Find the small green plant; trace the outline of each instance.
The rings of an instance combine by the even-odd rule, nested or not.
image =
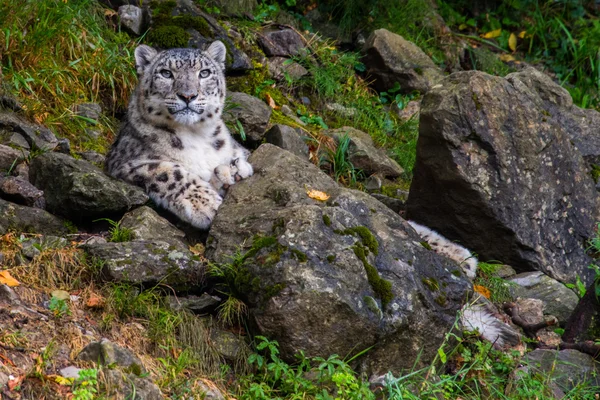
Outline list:
[[[79,376],[75,381],[73,387],[73,400],[93,400],[97,399],[97,395],[98,391],[97,388],[98,382],[97,378],[98,370],[96,369],[83,369],[79,371]]]
[[[70,310],[67,301],[53,296],[50,300],[48,306],[49,310],[53,312],[54,316],[60,318],[70,314]]]
[[[474,283],[485,287],[490,290],[491,295],[490,300],[495,304],[500,305],[505,302],[512,301],[513,299],[510,293],[510,286],[514,284],[507,281],[501,277],[497,276],[497,272],[502,265],[501,263],[488,262],[490,263],[480,262],[478,265],[478,275]]]
[[[336,180],[350,186],[356,186],[358,181],[362,176],[362,171],[355,169],[353,165],[348,159],[348,151],[351,141],[350,137],[346,134],[339,138],[337,148],[333,151],[327,148],[321,160],[321,165],[328,165],[330,168],[332,173]]]
[[[108,218],[102,218],[93,221],[95,222],[100,221],[104,221],[108,222],[110,226],[109,229],[109,235],[108,242],[127,242],[132,240],[132,233],[131,229],[122,227],[121,228],[120,223]]]
[[[302,111],[303,110],[298,109],[297,112],[298,115],[300,120],[305,123],[315,125],[323,129],[327,129],[329,128],[325,122],[324,121],[322,117],[314,114],[310,114]]]

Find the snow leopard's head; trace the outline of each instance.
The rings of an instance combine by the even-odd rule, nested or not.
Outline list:
[[[135,102],[141,116],[155,123],[192,125],[201,122],[217,121],[222,114],[225,98],[225,85],[224,68],[226,49],[223,43],[219,41],[214,41],[205,52],[195,49],[171,49],[160,52],[146,45],[140,45],[135,49],[136,68],[140,79]]]

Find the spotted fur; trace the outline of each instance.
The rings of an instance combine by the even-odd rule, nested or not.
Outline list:
[[[412,221],[408,221],[409,223],[415,230],[431,247],[436,253],[443,255],[457,262],[463,269],[466,274],[470,279],[474,279],[476,275],[478,260],[469,250],[451,241],[429,228]]]
[[[221,117],[226,93],[224,67],[226,48],[221,42],[216,41],[204,52],[194,49],[174,49],[158,52],[149,46],[141,45],[135,50],[136,67],[139,77],[139,82],[130,101],[127,116],[107,157],[107,170],[110,175],[142,187],[155,202],[198,228],[205,229],[209,227],[223,199],[224,191],[236,182],[252,175],[253,170],[247,159],[249,153],[232,138]]]

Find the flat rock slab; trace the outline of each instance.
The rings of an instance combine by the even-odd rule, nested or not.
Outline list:
[[[141,241],[113,243],[114,242],[87,244],[82,246],[86,253],[102,262],[104,266],[103,271],[108,279],[136,284],[141,284],[147,286],[155,285],[159,282],[180,289],[188,289],[201,283],[204,277],[204,265],[193,256],[190,252],[171,245],[163,241],[153,240],[151,241]]]
[[[280,29],[282,30],[268,28],[259,33],[257,39],[258,43],[263,49],[265,53],[268,57],[289,57],[298,55],[305,46],[302,38],[294,29]]]
[[[69,233],[64,221],[42,209],[18,205],[4,200],[0,199],[0,235],[9,231],[44,234],[49,235],[63,235]]]
[[[593,261],[586,253],[586,241],[595,235],[596,224],[600,219],[599,198],[583,157],[573,144],[569,131],[573,129],[572,106],[568,93],[544,74],[531,68],[502,78],[476,71],[458,72],[448,77],[424,96],[422,103],[416,163],[407,206],[407,217],[438,231],[451,240],[456,240],[479,255],[480,259],[499,260],[512,266],[519,272],[538,270],[562,282],[574,282],[579,275],[587,284],[593,279],[593,273],[588,267]]]
[[[76,221],[85,219],[100,218],[117,214],[122,214],[130,209],[144,204],[148,199],[147,195],[139,188],[107,176],[100,169],[86,161],[74,159],[64,154],[58,153],[45,153],[33,159],[30,165],[30,180],[35,186],[44,191],[48,210]]]
[[[58,144],[58,140],[54,134],[48,128],[28,121],[20,115],[13,112],[4,111],[0,111],[0,137],[3,141],[10,140],[11,134],[18,134],[24,138],[28,146],[32,149],[37,149],[45,151],[50,151],[56,148]]]
[[[12,202],[30,207],[34,207],[44,209],[46,204],[43,191],[39,190],[28,181],[19,177],[8,176],[10,177],[0,178],[0,197]]]
[[[137,241],[160,240],[168,243],[179,248],[187,249],[185,242],[185,234],[164,218],[160,216],[151,208],[146,206],[142,206],[129,212],[124,215],[120,222],[120,227],[131,230],[132,236],[132,240]]]
[[[404,171],[402,167],[395,161],[388,156],[383,149],[376,147],[370,135],[366,133],[351,127],[344,127],[336,129],[328,130],[326,134],[333,137],[338,141],[347,134],[350,140],[350,145],[348,149],[348,159],[356,169],[360,169],[367,175],[377,174],[383,176],[391,178],[399,177]]]

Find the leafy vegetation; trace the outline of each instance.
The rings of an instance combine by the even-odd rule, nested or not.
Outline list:
[[[110,116],[118,110],[122,110],[135,82],[135,73],[132,61],[134,42],[125,33],[117,32],[108,25],[103,8],[94,0],[65,1],[59,0],[29,0],[22,2],[6,1],[0,3],[0,19],[2,26],[0,33],[0,62],[4,82],[16,93],[30,116],[67,138],[77,147],[104,152],[112,139],[116,123],[115,118],[103,117],[93,125],[94,129],[105,133],[99,139],[93,140],[81,133],[89,127],[90,121],[76,116],[73,106],[86,102],[97,102],[104,105]]]

